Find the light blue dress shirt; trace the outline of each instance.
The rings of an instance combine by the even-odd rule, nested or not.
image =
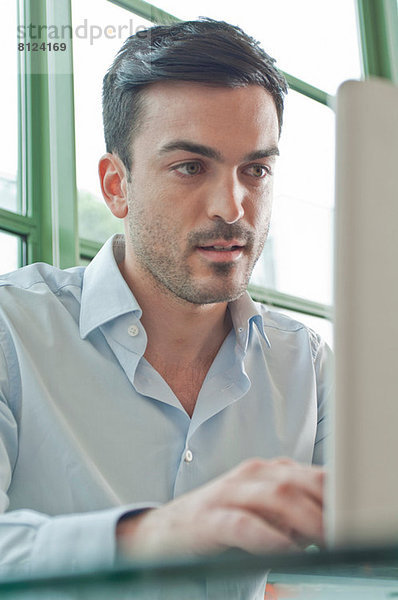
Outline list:
[[[0,574],[13,567],[37,571],[112,565],[115,552],[115,523],[126,510],[160,505],[211,480],[249,457],[287,456],[304,463],[322,463],[325,433],[325,410],[330,389],[328,373],[329,349],[317,335],[303,325],[252,301],[247,293],[228,305],[234,326],[220,349],[203,383],[192,418],[188,416],[173,392],[143,356],[148,338],[140,321],[142,311],[117,267],[124,254],[124,237],[115,236],[109,240],[87,268],[77,267],[63,271],[45,264],[34,264],[0,278],[0,512]]]

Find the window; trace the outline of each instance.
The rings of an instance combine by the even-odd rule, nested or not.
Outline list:
[[[350,78],[359,78],[361,74],[359,49],[357,37],[355,6],[354,0],[300,0],[246,0],[242,3],[208,0],[197,2],[181,2],[181,0],[153,0],[156,6],[184,20],[197,18],[203,16],[224,20],[240,26],[248,33],[260,41],[267,52],[277,59],[279,68],[329,93],[334,93],[338,85],[344,80]]]
[[[253,273],[252,282],[258,285],[325,304],[332,304],[333,205],[334,199],[334,114],[328,107],[290,89],[286,101],[285,119],[280,144],[280,155],[276,169],[273,213],[269,239],[266,244],[263,254]]]
[[[18,72],[16,34],[17,28],[17,12],[16,5],[11,3],[0,3],[0,22],[9,24],[3,30],[0,39],[0,50],[2,58],[7,56],[7,60],[2,60],[2,80],[8,84],[2,86],[0,118],[0,127],[3,142],[0,146],[0,208],[15,212],[19,210],[17,188],[18,154]]]
[[[17,236],[16,236],[0,231],[0,275],[17,269],[21,262],[21,255],[24,250],[23,240]]]
[[[0,18],[2,23],[6,25],[0,39],[0,51],[2,56],[6,58],[2,63],[2,75],[4,84],[0,100],[0,129],[2,133],[2,143],[0,149],[0,273],[12,271],[25,263],[26,257],[25,235],[17,235],[26,233],[26,229],[22,214],[24,208],[22,204],[19,183],[19,172],[20,168],[19,157],[19,99],[18,54],[16,34],[17,30],[17,8],[16,3],[1,3],[0,8]]]
[[[1,95],[1,127],[7,134],[6,143],[2,143],[0,178],[0,230],[19,237],[18,265],[43,260],[64,267],[75,263],[77,242],[74,213],[74,158],[73,145],[69,142],[73,136],[73,126],[69,117],[72,107],[70,88],[72,73],[69,63],[71,52],[70,44],[65,52],[33,51],[32,41],[37,46],[53,41],[46,29],[48,22],[54,27],[70,22],[67,2],[54,4],[43,0],[17,0],[1,4],[1,14],[4,34],[1,40],[1,50],[9,60],[4,62],[6,86]]]
[[[111,234],[123,231],[123,223],[111,214],[104,202],[100,188],[98,174],[98,161],[101,155],[105,153],[101,106],[102,80],[104,75],[127,36],[151,25],[150,21],[145,20],[105,0],[72,0],[72,22],[75,33],[74,44],[74,68],[76,155],[76,170],[78,197],[79,234],[82,239],[103,243]]]

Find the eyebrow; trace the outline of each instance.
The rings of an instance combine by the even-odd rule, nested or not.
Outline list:
[[[161,147],[159,153],[161,155],[177,150],[185,151],[201,155],[207,158],[214,159],[222,163],[223,158],[220,152],[208,146],[184,140],[174,140]],[[273,146],[268,148],[254,151],[249,153],[243,157],[243,160],[248,161],[256,160],[272,156],[279,156],[279,150],[277,146]]]

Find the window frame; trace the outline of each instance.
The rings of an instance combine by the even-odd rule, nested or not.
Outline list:
[[[65,269],[78,261],[77,194],[76,186],[72,53],[71,49],[65,55],[61,71],[56,61],[50,65],[54,58],[50,52],[18,52],[18,160],[17,189],[19,214],[0,208],[0,229],[18,236],[22,239],[25,250],[20,253],[20,266],[38,261],[48,262]],[[17,0],[18,25],[59,25],[71,22],[70,0]],[[46,34],[40,40],[48,42]]]

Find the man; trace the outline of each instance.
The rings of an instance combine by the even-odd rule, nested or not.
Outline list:
[[[324,472],[310,463],[322,463],[327,377],[327,350],[319,337],[300,324],[252,302],[245,289],[266,239],[271,215],[272,185],[283,113],[284,79],[258,45],[239,29],[222,22],[205,20],[155,28],[128,39],[104,79],[104,127],[108,153],[100,159],[99,172],[104,199],[115,216],[124,220],[126,235],[110,239],[89,267],[60,271],[46,265],[34,265],[4,277],[0,289],[0,317],[1,479],[3,515],[0,520],[2,568],[52,569],[112,564],[116,553],[125,556],[200,554],[238,546],[252,553],[300,547],[322,539],[322,492]]]

